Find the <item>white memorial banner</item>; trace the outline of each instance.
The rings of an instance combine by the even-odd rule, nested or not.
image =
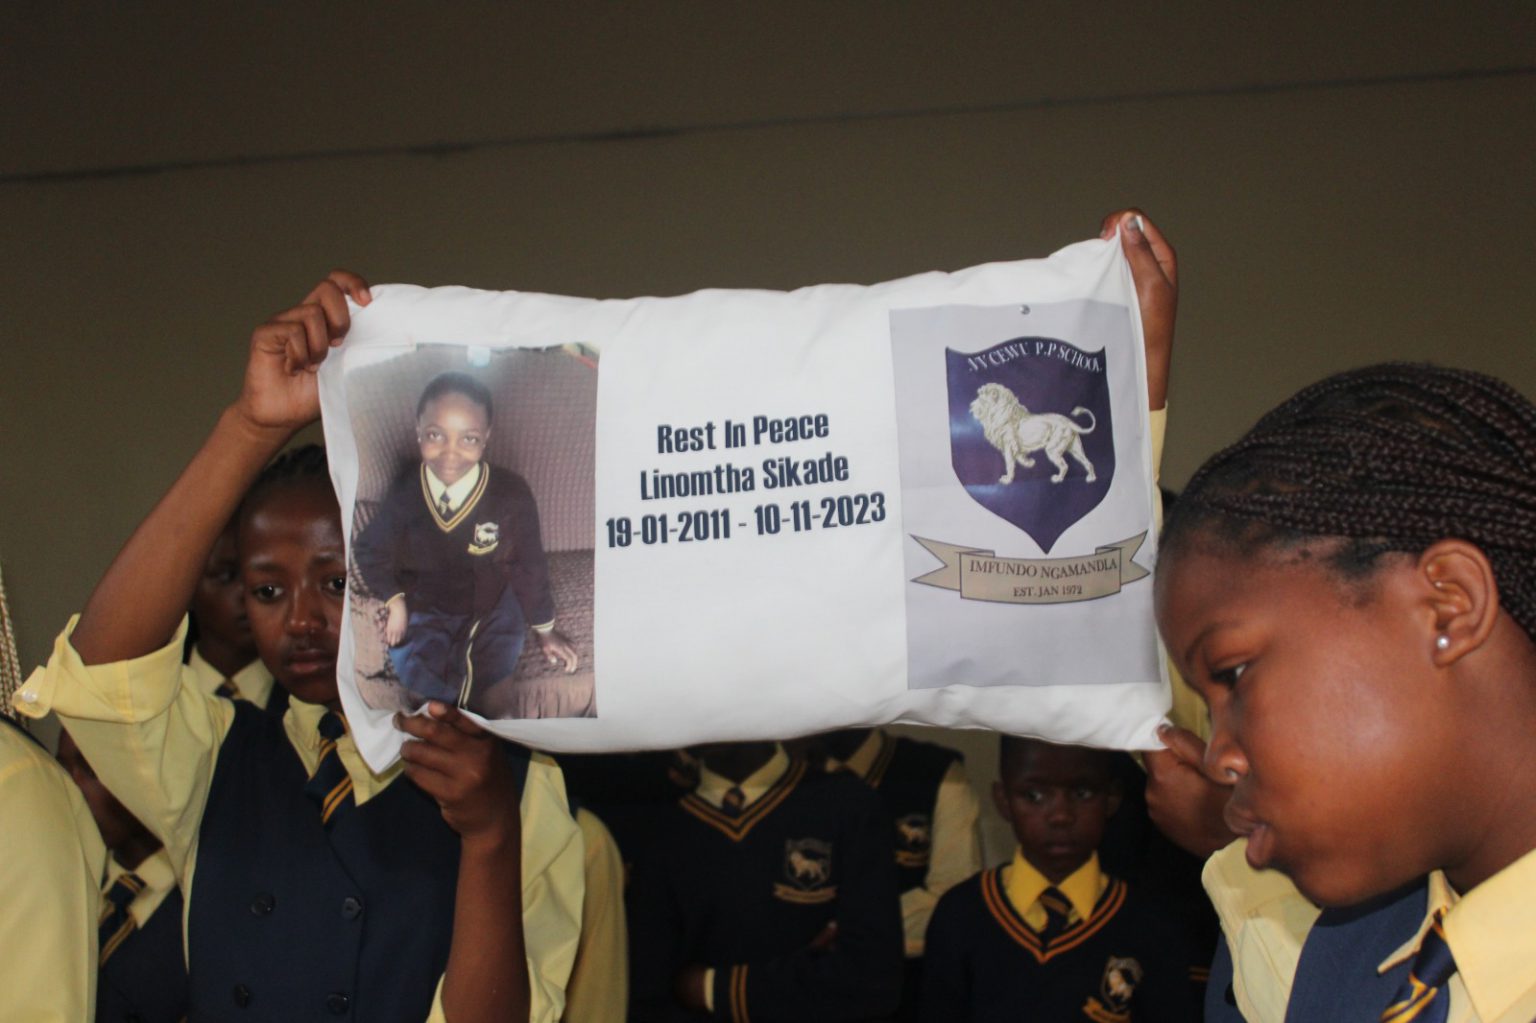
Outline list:
[[[995,730],[1118,748],[1151,748],[1169,693],[1152,617],[1154,491],[1141,328],[1132,281],[1116,239],[1073,244],[1048,258],[923,275],[871,286],[827,285],[786,292],[710,290],[678,297],[601,300],[447,287],[380,286],[320,373],[324,427],[349,546],[349,616],[339,651],[342,697],[361,751],[377,769],[399,755],[392,714],[437,698],[463,706],[505,737],[554,752],[668,748],[708,741],[786,738],[823,730],[898,721]]]

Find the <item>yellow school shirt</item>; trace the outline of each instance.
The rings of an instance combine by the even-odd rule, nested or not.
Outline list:
[[[1030,928],[1039,933],[1047,924],[1047,913],[1037,900],[1052,883],[1025,858],[1021,849],[1016,849],[1012,862],[1004,868],[1001,879],[1005,895]],[[1068,918],[1069,924],[1088,919],[1109,884],[1109,879],[1103,874],[1095,853],[1080,867],[1055,887],[1067,898],[1073,908]]]
[[[1530,852],[1459,899],[1439,870],[1430,875],[1424,918],[1419,931],[1378,966],[1383,972],[1415,956],[1436,910],[1445,909],[1444,930],[1458,970],[1451,979],[1448,1023],[1529,1023],[1536,1015],[1536,900],[1536,851]],[[1278,871],[1254,871],[1245,860],[1246,840],[1239,840],[1213,856],[1205,869],[1204,882],[1220,917],[1234,963],[1234,990],[1239,1008],[1250,1023],[1282,1023],[1302,945],[1319,911]]]
[[[68,775],[45,751],[6,723],[0,723],[0,1005],[5,1019],[77,1023],[94,1018],[97,971],[97,927],[106,850],[84,799]]]
[[[181,658],[186,622],[162,648],[132,660],[86,667],[68,640],[77,620],[73,618],[58,639],[47,666],[34,672],[12,698],[16,709],[32,718],[56,711],[99,777],[136,818],[163,842],[189,907],[193,899],[198,833],[221,744],[234,719],[234,704],[201,691]],[[521,804],[524,926],[532,1000],[531,1021],[554,1023],[563,1012],[565,987],[576,952],[584,887],[581,836],[567,807],[562,776],[550,758],[535,753],[530,762]],[[320,759],[318,723],[326,709],[294,700],[282,721],[288,738],[306,770],[312,772]],[[358,806],[379,793],[402,773],[399,762],[379,776],[368,770],[349,732],[337,741],[337,751],[352,781]],[[428,1022],[443,1021],[440,982]]]
[[[582,905],[582,931],[568,988],[564,1023],[614,1023],[625,1019],[628,1002],[628,954],[624,896],[624,868],[618,849],[608,829],[596,815],[583,808],[577,810],[577,823],[581,833],[585,857],[585,894]]]
[[[271,674],[258,658],[229,678],[239,697],[261,708],[265,708],[270,699],[275,682]],[[195,647],[186,663],[200,691],[211,695],[216,692],[225,680],[225,676],[205,660]]]
[[[952,763],[941,780],[932,814],[930,864],[922,886],[901,893],[906,957],[922,956],[927,926],[939,898],[954,885],[978,872],[982,866],[979,824],[980,803],[966,776],[962,761]],[[868,783],[872,770],[886,749],[895,739],[882,729],[875,729],[845,761],[827,760],[826,770],[846,769]]]

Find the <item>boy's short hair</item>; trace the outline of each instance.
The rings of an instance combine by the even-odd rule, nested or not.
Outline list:
[[[1011,770],[1015,770],[1031,750],[1048,747],[1057,747],[1061,745],[1034,738],[1004,734],[1000,736],[998,767],[1000,779],[1007,780]],[[1080,750],[1101,768],[1106,779],[1112,780],[1114,776],[1113,755],[1111,751],[1097,748],[1072,746],[1073,750]]]
[[[484,410],[488,426],[493,417],[492,392],[482,381],[470,374],[457,371],[448,371],[435,376],[425,387],[418,401],[416,416],[419,420],[428,404],[448,394],[459,394],[478,404]]]

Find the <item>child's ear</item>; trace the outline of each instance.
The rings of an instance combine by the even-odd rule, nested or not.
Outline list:
[[[1500,610],[1498,590],[1491,563],[1479,547],[1462,540],[1447,539],[1430,546],[1419,556],[1418,569],[1427,586],[1426,599],[1432,613],[1433,634],[1426,639],[1436,667],[1447,667],[1481,646],[1492,632]]]
[[[1006,790],[1001,781],[993,781],[991,789],[995,808],[1001,817],[1011,825],[1013,818]]]

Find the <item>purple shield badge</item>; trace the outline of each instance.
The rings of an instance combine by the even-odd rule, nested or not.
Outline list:
[[[1058,338],[1027,337],[1010,340],[972,354],[946,349],[952,465],[959,481],[978,503],[1023,530],[1047,553],[1065,530],[1097,506],[1108,492],[1115,466],[1112,423],[1104,350],[1088,352]]]

